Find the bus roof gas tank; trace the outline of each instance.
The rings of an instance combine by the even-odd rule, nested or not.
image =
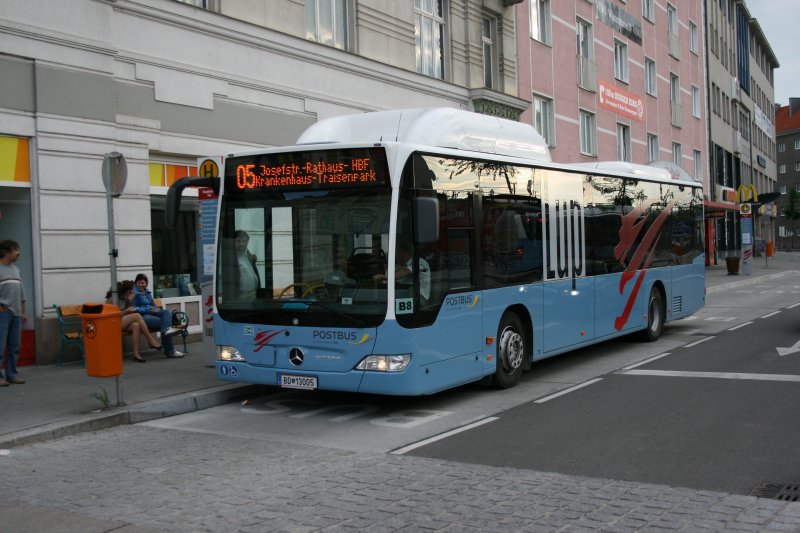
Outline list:
[[[551,158],[546,142],[532,126],[514,121],[452,108],[419,108],[346,115],[325,119],[309,127],[298,139],[297,144],[402,142],[426,146],[456,149],[550,162]]]

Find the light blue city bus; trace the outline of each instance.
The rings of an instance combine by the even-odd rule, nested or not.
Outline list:
[[[167,219],[176,213],[183,187],[209,185],[219,191],[213,330],[217,347],[216,374],[220,380],[264,384],[293,389],[317,389],[395,395],[423,395],[482,380],[499,388],[513,387],[534,361],[634,332],[649,342],[659,338],[665,322],[689,316],[703,306],[705,300],[701,184],[676,178],[664,169],[626,163],[564,165],[553,163],[543,139],[529,125],[454,109],[430,108],[357,114],[322,120],[303,133],[295,146],[227,155],[219,178],[186,178],[173,185],[168,196]]]

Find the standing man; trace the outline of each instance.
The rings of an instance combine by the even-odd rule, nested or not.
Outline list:
[[[12,240],[0,241],[0,353],[6,347],[5,365],[6,371],[4,380],[0,375],[0,387],[7,387],[10,383],[17,384],[24,384],[25,380],[18,377],[16,365],[19,355],[22,327],[27,321],[27,317],[25,309],[25,296],[19,268],[14,264],[20,256],[20,248],[18,243]],[[0,372],[4,365],[0,364]]]
[[[257,297],[257,292],[260,287],[260,277],[256,265],[257,257],[248,250],[249,238],[249,234],[243,230],[237,230],[234,235],[234,242],[237,255],[237,268],[235,280],[238,298],[253,299]]]

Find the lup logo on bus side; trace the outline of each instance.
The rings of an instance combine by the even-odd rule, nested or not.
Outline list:
[[[546,241],[547,245],[544,250],[545,258],[545,279],[560,279],[574,277],[581,277],[586,274],[584,237],[585,233],[584,208],[582,202],[574,200],[556,201],[545,204],[544,230],[547,237]]]

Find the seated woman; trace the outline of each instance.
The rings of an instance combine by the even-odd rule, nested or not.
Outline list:
[[[161,345],[155,338],[149,330],[142,316],[135,307],[130,306],[133,295],[133,282],[128,280],[118,283],[118,292],[120,304],[123,315],[121,319],[121,327],[122,331],[130,331],[131,333],[133,356],[133,361],[143,363],[147,361],[141,356],[139,348],[140,342],[140,335],[144,334],[150,347],[161,350]],[[107,302],[112,304],[110,290],[106,296]]]
[[[176,349],[171,336],[180,332],[181,330],[172,326],[172,313],[167,309],[162,309],[156,306],[151,292],[147,287],[149,282],[148,277],[144,274],[138,274],[135,279],[134,284],[132,305],[144,320],[145,324],[151,328],[160,330],[163,347],[166,357],[171,358],[182,358],[184,354]]]

